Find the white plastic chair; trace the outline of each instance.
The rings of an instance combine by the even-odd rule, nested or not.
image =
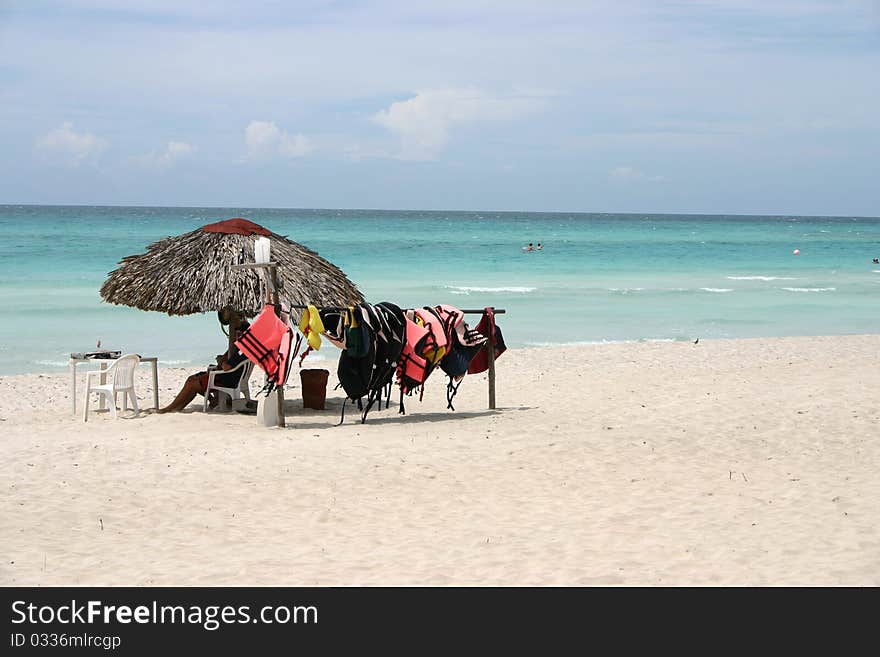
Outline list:
[[[123,401],[122,410],[127,411],[127,402],[130,397],[133,410],[139,414],[139,409],[134,389],[134,372],[141,359],[138,355],[130,354],[123,356],[116,360],[105,370],[95,370],[87,372],[87,382],[84,400],[83,422],[87,422],[90,394],[96,392],[108,399],[110,412],[113,418],[117,418],[116,403],[116,393],[123,393]],[[109,377],[109,382],[101,385],[98,378],[93,384],[93,378],[102,376]]]
[[[244,360],[235,367],[229,370],[213,369],[208,372],[208,380],[206,389],[204,395],[204,403],[203,412],[209,412],[209,395],[210,391],[214,390],[229,396],[230,400],[234,402],[243,396],[245,400],[250,401],[249,380],[253,371],[254,363],[249,360]],[[215,385],[214,381],[217,375],[225,375],[244,369],[239,379],[237,386],[233,387],[226,387]]]

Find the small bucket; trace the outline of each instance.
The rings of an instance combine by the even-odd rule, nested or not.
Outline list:
[[[302,388],[303,408],[310,408],[318,410],[325,410],[326,393],[329,371],[324,369],[302,369],[300,373]]]

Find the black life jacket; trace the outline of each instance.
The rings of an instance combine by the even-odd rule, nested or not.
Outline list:
[[[403,351],[405,336],[405,319],[403,311],[393,303],[382,302],[372,307],[367,311],[376,336],[376,351],[366,404],[363,409],[362,422],[365,422],[368,413],[378,400],[380,409],[383,393],[386,397],[386,409],[390,404],[390,395],[393,378]]]
[[[378,400],[380,407],[383,394],[387,395],[386,409],[390,403],[390,393],[392,380],[400,359],[405,337],[405,321],[403,313],[399,307],[389,301],[374,305],[363,303],[348,310],[349,314],[343,314],[345,347],[340,357],[337,373],[348,400],[356,401],[362,413],[362,424]],[[345,404],[344,402],[340,424],[344,421]]]
[[[346,338],[351,327],[351,335],[357,335],[357,344],[352,340],[351,349],[346,342],[346,348],[342,351],[338,364],[337,372],[339,383],[344,390],[348,399],[358,401],[369,392],[375,354],[375,337],[370,326],[362,321],[360,307],[356,306],[346,311],[352,313],[347,318],[348,325],[345,329]],[[352,328],[350,323],[358,325]]]

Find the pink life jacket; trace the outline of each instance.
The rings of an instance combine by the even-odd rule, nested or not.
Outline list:
[[[454,344],[453,337],[453,333],[462,325],[464,318],[464,313],[459,309],[453,306],[446,304],[441,304],[429,309],[432,313],[438,317],[443,327],[447,345],[447,354],[451,350]]]
[[[419,325],[410,319],[406,317],[406,335],[396,372],[398,382],[402,393],[408,394],[424,383],[431,369],[427,360],[422,354],[431,340],[431,335],[425,327]]]
[[[429,308],[414,310],[414,316],[419,319],[424,327],[431,335],[431,339],[423,350],[422,355],[433,365],[438,364],[448,351],[451,345],[443,323],[439,320],[437,315]]]
[[[235,344],[244,355],[266,372],[269,390],[286,382],[292,358],[291,353],[292,331],[275,313],[275,307],[268,303]]]

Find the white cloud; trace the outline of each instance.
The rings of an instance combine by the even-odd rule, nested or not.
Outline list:
[[[167,145],[165,153],[161,156],[167,160],[172,161],[182,157],[186,157],[192,155],[195,151],[197,147],[185,142],[180,142],[170,141]]]
[[[268,157],[277,154],[288,157],[302,157],[310,153],[314,148],[309,138],[301,134],[291,135],[279,128],[274,122],[262,121],[251,121],[245,130],[245,140],[249,159],[258,159]]]
[[[620,181],[663,181],[665,178],[661,176],[648,175],[644,172],[630,166],[618,166],[611,170],[609,174],[611,178]]]
[[[400,148],[397,158],[408,160],[433,160],[450,140],[452,132],[456,127],[480,122],[505,121],[518,118],[534,111],[544,104],[539,97],[526,95],[496,96],[474,89],[450,89],[422,92],[407,100],[395,102],[372,117],[375,122],[387,128],[399,141]]]
[[[293,136],[283,133],[278,148],[279,152],[283,155],[291,157],[301,157],[306,155],[311,152],[312,148],[311,141],[303,135],[299,134]]]
[[[190,157],[196,152],[197,148],[193,145],[186,142],[169,141],[163,152],[158,152],[154,151],[137,159],[144,164],[148,166],[164,169],[169,167],[179,160]]]
[[[245,130],[245,139],[249,158],[256,158],[265,155],[273,149],[279,139],[280,131],[275,123],[270,122],[258,121],[251,121]]]
[[[47,154],[62,158],[67,164],[78,165],[90,159],[98,156],[107,146],[106,140],[91,133],[78,133],[73,130],[73,124],[69,122],[64,122],[61,127],[51,131],[44,136],[39,138],[36,143],[38,149]]]

